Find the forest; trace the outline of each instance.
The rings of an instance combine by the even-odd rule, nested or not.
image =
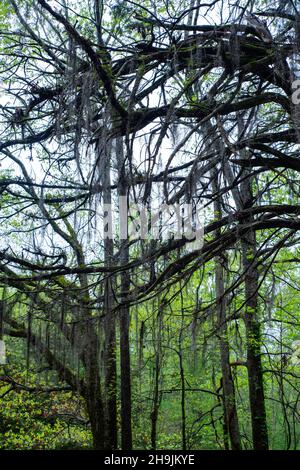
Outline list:
[[[300,450],[300,181],[300,0],[1,0],[0,7],[0,450],[266,450]]]

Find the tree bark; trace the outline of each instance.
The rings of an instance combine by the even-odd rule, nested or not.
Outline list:
[[[245,273],[245,315],[244,319],[246,328],[247,346],[247,367],[248,373],[249,395],[251,414],[253,445],[254,450],[268,450],[268,435],[266,417],[263,376],[261,357],[261,335],[257,309],[258,277],[257,269],[251,264],[255,260],[256,248],[256,238],[254,230],[249,230],[248,234],[242,238],[242,255],[243,269]]]
[[[104,351],[103,356],[104,364],[105,386],[105,394],[106,398],[105,403],[106,432],[105,447],[108,449],[117,449],[117,398],[116,381],[117,377],[116,368],[116,320],[114,310],[114,301],[112,280],[112,276],[108,275],[104,281],[104,318],[103,322],[104,328]],[[114,249],[109,218],[112,214],[111,204],[112,202],[110,185],[111,185],[110,173],[111,169],[111,145],[106,143],[106,136],[104,135],[99,143],[99,149],[100,175],[102,179],[103,191],[103,202],[107,207],[107,223],[104,227],[104,264],[107,268],[112,265],[112,261]]]
[[[161,402],[161,394],[159,388],[161,381],[161,375],[162,355],[163,355],[162,346],[163,314],[163,309],[160,303],[160,296],[158,299],[158,312],[159,310],[158,318],[153,320],[154,342],[155,355],[154,376],[153,400],[152,404],[151,416],[151,449],[156,451],[157,441],[157,425],[159,414],[159,410]]]
[[[97,346],[92,343],[88,348],[86,356],[87,365],[86,370],[86,390],[84,394],[87,404],[88,413],[90,421],[93,440],[93,448],[96,450],[102,450],[106,448],[106,435],[105,431],[106,429],[104,415],[104,409],[100,381]]]
[[[128,292],[130,287],[130,275],[128,271],[121,272],[121,305],[119,316],[120,332],[120,356],[121,378],[121,440],[122,450],[132,450],[132,432],[131,387],[130,347],[129,339],[130,327],[130,310],[126,302],[126,292]],[[119,174],[118,194],[122,197],[127,197],[128,188],[126,182],[125,165],[122,138],[116,139],[116,150]],[[125,243],[120,250],[120,265],[124,265],[128,263],[129,259],[129,248]],[[120,216],[119,221],[120,227],[123,221]],[[119,212],[121,208],[119,204]]]
[[[241,237],[242,257],[242,262],[245,284],[245,311],[244,320],[246,329],[247,349],[247,366],[248,376],[249,396],[251,415],[253,447],[254,450],[268,450],[268,434],[266,416],[264,390],[263,373],[261,359],[261,336],[258,309],[259,274],[255,264],[256,256],[256,231],[250,228],[246,234]],[[252,178],[248,177],[243,180],[240,186],[240,196],[238,202],[238,209],[247,209],[253,207],[253,201]],[[239,135],[243,133],[243,126],[242,117],[237,115]],[[241,223],[254,223],[254,216],[250,213]],[[241,158],[250,158],[246,151],[241,151]],[[244,172],[247,177],[247,168]]]
[[[225,257],[219,257],[215,259],[215,278],[217,310],[217,322],[219,334],[219,339],[222,379],[224,415],[224,431],[225,443],[228,435],[229,435],[232,450],[240,450],[242,449],[236,405],[234,383],[231,370],[230,361],[230,352],[228,334],[226,319],[226,301],[224,283],[224,273],[227,261]],[[222,217],[222,205],[219,197],[214,200],[214,211],[216,221]],[[218,183],[216,169],[212,171],[212,185],[213,193],[217,193]],[[218,230],[216,236],[220,235],[220,230]]]

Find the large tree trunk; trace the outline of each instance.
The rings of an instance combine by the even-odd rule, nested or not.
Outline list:
[[[120,351],[121,381],[121,442],[123,451],[132,449],[132,436],[131,413],[131,379],[130,358],[129,335],[129,327],[130,323],[129,310],[128,306],[123,305],[120,310]],[[122,290],[128,290],[130,281],[127,273],[122,274],[121,285]],[[125,254],[121,261],[126,262]]]
[[[116,381],[117,377],[116,368],[116,322],[114,310],[114,300],[112,280],[112,276],[107,276],[104,282],[104,319],[103,323],[104,327],[104,348],[103,355],[105,382],[105,449],[116,449],[118,444],[117,425],[117,386]],[[104,111],[104,115],[107,125],[103,127],[102,134],[98,140],[97,157],[99,172],[99,176],[103,186],[103,203],[111,207],[111,180],[110,176],[111,168],[111,143],[108,137],[108,131],[112,124],[114,117],[114,111],[109,105]],[[102,35],[103,3],[98,0],[94,0],[95,18],[95,23],[97,35],[97,42],[102,51],[102,60],[109,68],[111,64],[111,59],[106,50]],[[104,264],[107,268],[112,265],[114,246],[113,240],[109,233],[110,227],[104,227]]]
[[[251,414],[253,445],[254,450],[268,450],[268,437],[265,405],[263,375],[261,357],[261,340],[260,327],[257,310],[258,276],[257,269],[251,264],[255,261],[256,247],[255,231],[249,230],[248,234],[242,239],[242,255],[243,269],[245,273],[245,321],[247,341],[247,367],[248,373],[249,395]]]
[[[254,450],[268,450],[268,436],[265,405],[263,375],[261,359],[261,339],[258,309],[259,276],[256,264],[256,234],[254,230],[250,228],[246,234],[241,238],[242,254],[242,262],[244,274],[245,286],[245,313],[244,318],[246,330],[247,344],[247,366],[252,429],[253,446]],[[250,177],[244,179],[240,186],[239,209],[245,209],[253,206],[252,178]],[[249,228],[255,219],[251,214],[243,219],[240,223],[249,223]],[[239,135],[243,133],[243,125],[242,118],[238,116]],[[250,158],[246,151],[241,151],[242,158]],[[247,176],[247,169],[244,176]]]
[[[116,387],[116,332],[115,315],[113,311],[113,296],[111,283],[111,279],[107,279],[105,285],[105,305],[104,310],[105,314],[104,323],[104,332],[105,336],[104,357],[105,379],[106,414],[106,449],[117,449],[117,410]]]
[[[102,357],[104,373],[105,407],[105,428],[106,432],[105,445],[106,449],[117,449],[117,394],[116,390],[117,386],[116,381],[116,321],[114,309],[113,277],[108,274],[103,282],[104,293],[103,312],[103,319],[102,324],[104,332],[104,343]],[[109,268],[113,264],[114,245],[112,229],[112,213],[111,180],[110,176],[111,168],[111,160],[112,146],[107,137],[111,116],[111,112],[108,108],[105,115],[109,126],[104,130],[98,141],[97,154],[97,159],[99,167],[99,178],[102,185],[102,195],[104,207],[104,225],[103,229],[104,247],[104,265]]]
[[[104,409],[101,390],[98,359],[98,354],[96,345],[90,345],[89,349],[86,355],[86,360],[87,364],[86,371],[86,388],[84,393],[84,397],[86,401],[93,439],[93,448],[96,450],[101,450],[106,448],[105,422],[104,415]]]
[[[229,436],[232,450],[242,450],[240,435],[237,410],[236,408],[235,391],[234,383],[231,370],[230,361],[230,352],[227,327],[226,318],[226,301],[224,283],[224,273],[226,266],[226,257],[219,257],[215,259],[215,280],[216,290],[217,312],[217,322],[219,334],[219,340],[222,378],[224,417],[224,431],[226,436]],[[214,211],[216,221],[222,217],[222,205],[219,197],[214,201]],[[217,193],[218,184],[217,177],[217,170],[212,170],[212,185],[213,193]],[[220,230],[218,230],[216,236],[220,236]]]
[[[104,334],[105,338],[104,353],[105,383],[106,407],[106,449],[117,449],[117,403],[116,380],[116,325],[115,314],[113,310],[114,306],[114,301],[112,281],[112,276],[107,276],[104,285]],[[110,176],[110,158],[108,157],[103,167],[103,202],[109,206],[111,203]],[[113,255],[113,239],[108,237],[104,239],[104,262],[106,267],[111,267]]]
[[[132,449],[132,431],[131,408],[131,379],[130,356],[130,342],[129,338],[130,318],[130,310],[128,305],[126,305],[126,292],[128,292],[130,287],[130,275],[128,271],[121,272],[121,303],[124,302],[120,309],[119,317],[120,325],[120,356],[121,378],[121,443],[123,451]],[[122,138],[116,140],[116,150],[119,174],[119,179],[118,192],[120,197],[127,197],[127,189],[125,169],[125,165]],[[126,265],[129,260],[129,249],[126,243],[120,248],[120,265]],[[123,221],[120,214],[119,222],[121,227]],[[126,218],[128,214],[123,214]],[[120,212],[122,209],[119,204]]]
[[[258,271],[255,265],[256,247],[256,238],[255,231],[249,229],[248,233],[241,238],[242,258],[242,265],[244,273],[245,289],[245,313],[244,318],[247,340],[247,367],[252,430],[253,447],[255,450],[262,449],[268,449],[268,437],[265,406],[263,376],[261,360],[261,346],[260,327],[257,308],[258,284]],[[222,158],[224,175],[230,186],[232,186],[232,193],[237,209],[240,210],[251,207],[253,202],[252,182],[251,177],[247,177],[247,171],[246,168],[240,178],[244,177],[239,189],[234,183],[234,176],[231,167],[226,158]],[[242,117],[237,115],[239,135],[242,135],[244,125],[242,121]],[[241,220],[241,224],[248,223],[250,227],[254,217],[251,215]],[[219,138],[219,150],[221,157],[225,155],[223,142]],[[240,150],[241,158],[246,159],[248,156],[246,151]]]

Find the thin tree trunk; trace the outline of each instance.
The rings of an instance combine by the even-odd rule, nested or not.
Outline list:
[[[159,386],[160,364],[160,359],[158,355],[158,353],[156,353],[155,361],[154,392],[153,397],[153,401],[151,415],[151,449],[156,451],[157,431],[157,425],[159,409],[160,405]]]
[[[186,417],[185,396],[185,378],[183,362],[183,358],[182,349],[179,353],[180,378],[181,386],[181,424],[182,446],[182,450],[186,450],[187,446],[186,439]]]
[[[233,380],[230,363],[230,356],[228,335],[226,321],[226,300],[224,297],[224,285],[222,260],[219,258],[216,262],[216,271],[215,275],[216,289],[216,294],[218,301],[217,313],[218,317],[220,354],[222,375],[224,410],[225,426],[230,438],[230,442],[232,450],[242,450],[236,405],[234,382]]]
[[[183,342],[184,320],[184,302],[182,290],[182,286],[180,290],[181,308],[181,326],[179,336],[178,344],[179,350],[178,349],[179,363],[180,372],[181,392],[181,423],[182,445],[182,450],[186,450],[187,446],[186,435],[186,410],[185,401],[186,397],[185,382],[185,376],[183,360]]]

